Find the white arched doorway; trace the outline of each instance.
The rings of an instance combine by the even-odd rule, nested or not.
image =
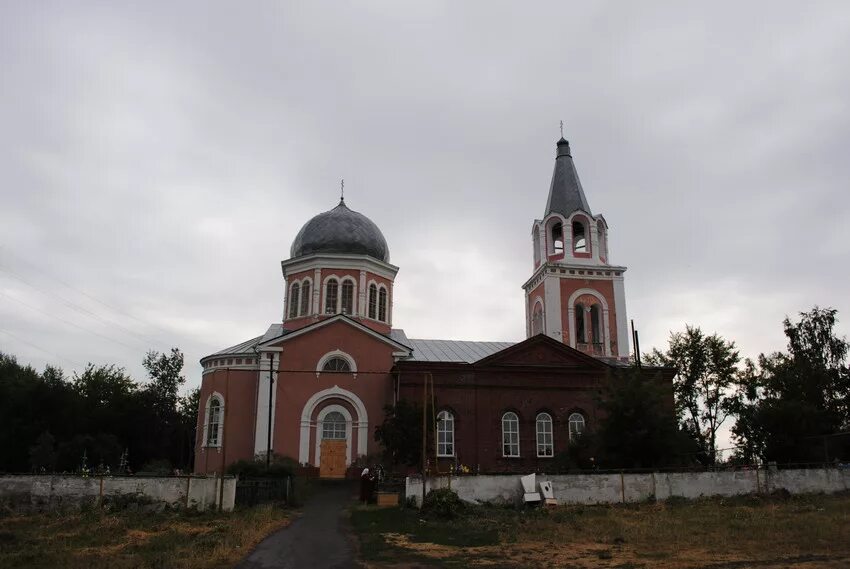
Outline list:
[[[312,395],[302,409],[299,448],[299,462],[322,468],[323,441],[329,441],[324,444],[325,452],[344,453],[344,466],[349,467],[355,457],[355,443],[357,456],[367,454],[368,434],[368,418],[365,406],[358,396],[347,390],[335,386]],[[325,470],[330,467],[326,456]],[[335,454],[334,462],[341,457]],[[345,425],[344,430],[340,425],[342,420]],[[310,452],[313,447],[313,456],[311,461]]]

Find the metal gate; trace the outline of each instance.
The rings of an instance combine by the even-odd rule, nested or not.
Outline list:
[[[281,503],[290,504],[292,493],[292,477],[285,477],[283,478],[253,478],[239,479],[236,484],[235,503],[238,506],[252,506],[265,503]]]

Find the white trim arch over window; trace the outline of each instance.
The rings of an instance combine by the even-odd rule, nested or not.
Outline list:
[[[340,282],[339,299],[339,303],[337,307],[337,313],[343,313],[354,317],[357,313],[357,285],[355,279],[349,276],[342,278]]]
[[[300,303],[300,292],[301,286],[300,282],[295,282],[290,285],[289,306],[288,317],[293,318],[297,317]]]
[[[355,379],[357,376],[357,368],[356,363],[353,357],[347,353],[337,349],[324,354],[318,361],[316,369],[316,377],[318,378],[323,371],[325,371],[325,365],[332,360],[336,359],[340,359],[347,362],[350,371]]]
[[[510,411],[503,414],[501,421],[502,423],[502,437],[503,457],[520,457],[519,419],[516,413]]]
[[[446,410],[442,410],[436,417],[437,422],[436,426],[437,434],[437,457],[455,457],[454,434],[454,417],[452,413]]]
[[[371,319],[377,319],[378,294],[378,290],[377,285],[374,281],[370,281],[368,288],[368,308],[367,317]]]
[[[335,314],[337,310],[339,298],[339,279],[335,276],[331,276],[326,278],[323,284],[323,314]]]
[[[582,414],[577,412],[571,414],[568,419],[569,437],[571,443],[576,442],[583,433],[586,425],[585,420]]]
[[[378,320],[382,322],[388,322],[388,300],[389,296],[387,288],[382,284],[378,286]]]
[[[217,392],[213,392],[207,399],[205,406],[203,437],[202,447],[221,447],[222,441],[224,421],[224,399],[221,394]]]
[[[551,415],[545,412],[540,412],[536,418],[536,431],[537,457],[554,457],[553,423]]]
[[[311,313],[312,295],[312,280],[308,277],[301,282],[301,298],[299,306],[299,316],[306,316]]]
[[[532,311],[531,326],[531,335],[543,334],[545,331],[545,317],[544,304],[541,298],[537,297],[535,300]]]

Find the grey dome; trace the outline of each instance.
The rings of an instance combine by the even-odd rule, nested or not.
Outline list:
[[[304,225],[297,235],[291,247],[290,256],[294,258],[313,254],[334,253],[367,255],[385,262],[389,262],[389,250],[385,239],[378,226],[365,216],[348,208],[343,200],[333,209],[315,216]]]

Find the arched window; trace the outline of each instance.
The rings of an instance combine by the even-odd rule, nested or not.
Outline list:
[[[337,279],[331,279],[326,282],[325,301],[325,314],[333,314],[337,312],[338,284]]]
[[[311,291],[311,285],[310,281],[305,281],[302,286],[301,294],[300,311],[299,313],[301,317],[310,314],[310,307],[311,299],[310,295]]]
[[[346,422],[344,417],[340,412],[334,411],[326,415],[322,422],[322,440],[344,440],[347,438],[346,433]]]
[[[556,223],[552,228],[552,237],[553,249],[555,255],[564,253],[564,248],[563,225],[560,223]]]
[[[512,412],[506,412],[502,418],[503,454],[504,457],[520,457],[519,431],[519,420],[517,415]]]
[[[207,417],[206,446],[220,446],[221,442],[222,418],[222,403],[218,397],[214,396],[210,398],[207,411]]]
[[[378,319],[382,322],[387,322],[387,289],[382,286],[379,290],[378,313]]]
[[[577,441],[584,431],[585,427],[585,418],[579,413],[572,413],[569,417],[568,423],[569,425],[569,437],[571,443]]]
[[[374,283],[369,286],[368,311],[368,317],[374,320],[377,316],[378,291],[377,287]]]
[[[350,315],[354,313],[354,283],[349,280],[342,281],[341,292],[341,313]]]
[[[440,457],[454,457],[454,419],[452,414],[447,411],[441,411],[437,416],[437,455]]]
[[[298,316],[300,284],[295,282],[291,287],[290,299],[289,306],[289,318],[293,318]]]
[[[537,457],[551,457],[554,455],[553,434],[553,428],[552,417],[547,413],[539,413],[536,419],[536,431],[537,453]]]
[[[572,225],[573,247],[574,252],[579,252],[584,253],[588,251],[585,226],[581,221],[573,221]]]
[[[595,347],[601,348],[603,343],[602,332],[602,327],[601,312],[598,304],[593,304],[590,309],[591,331],[591,340]]]
[[[322,372],[351,372],[351,367],[348,361],[344,358],[334,356],[336,357],[332,357],[325,362],[322,368]]]
[[[584,305],[577,303],[574,307],[575,319],[576,341],[578,343],[583,343],[587,342],[584,317]]]
[[[532,314],[532,335],[542,334],[544,330],[544,323],[543,306],[541,302],[537,302],[534,306]]]

